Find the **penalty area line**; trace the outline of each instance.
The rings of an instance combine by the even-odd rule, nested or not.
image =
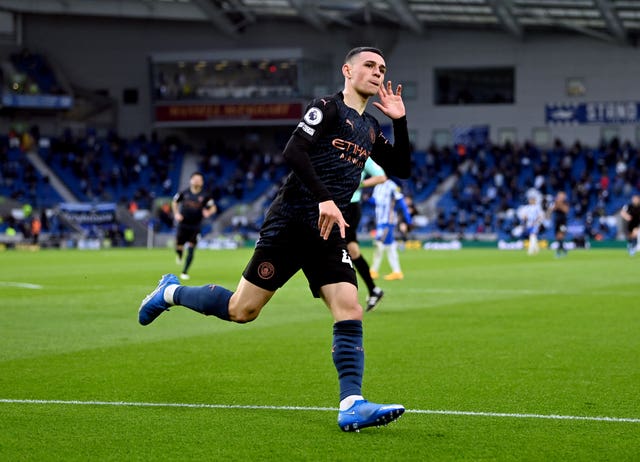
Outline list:
[[[103,406],[126,407],[155,407],[178,408],[213,409],[268,410],[291,411],[331,411],[336,412],[338,408],[323,407],[252,405],[211,404],[199,403],[160,403],[138,402],[108,401],[51,400],[25,399],[0,399],[0,403],[11,404],[69,405]],[[431,410],[407,409],[405,413],[443,415],[502,418],[514,418],[581,421],[596,421],[626,423],[640,423],[640,418],[607,417],[603,416],[578,416],[547,414],[486,412],[443,410]]]

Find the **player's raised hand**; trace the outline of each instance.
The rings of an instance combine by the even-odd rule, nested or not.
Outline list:
[[[346,222],[340,210],[332,200],[319,203],[319,215],[318,226],[320,230],[320,234],[323,239],[327,240],[334,225],[338,225],[340,231],[340,235],[343,239],[345,236],[345,229],[349,226]]]
[[[402,90],[402,84],[397,85],[395,94],[393,90],[391,81],[387,81],[386,84],[381,85],[378,91],[378,96],[380,100],[371,103],[386,115],[392,119],[398,119],[406,115],[405,107],[401,96]]]

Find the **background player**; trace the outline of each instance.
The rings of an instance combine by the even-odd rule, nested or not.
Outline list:
[[[634,194],[629,203],[624,205],[620,213],[622,218],[626,223],[626,230],[628,242],[628,252],[632,257],[640,248],[640,194]]]
[[[344,431],[356,431],[362,428],[385,424],[399,418],[405,410],[401,405],[383,405],[369,402],[362,397],[362,379],[364,371],[363,326],[363,307],[358,303],[357,280],[345,242],[345,228],[349,226],[342,215],[359,184],[366,159],[370,156],[390,174],[407,179],[411,170],[411,150],[400,84],[394,92],[391,81],[384,83],[386,64],[380,49],[360,47],[348,52],[343,65],[344,89],[336,94],[314,100],[308,107],[283,152],[284,158],[292,169],[267,212],[252,258],[246,267],[235,292],[213,284],[197,287],[181,286],[175,275],[164,275],[156,288],[141,303],[138,316],[140,324],[147,325],[173,305],[181,305],[203,314],[239,323],[245,323],[254,320],[280,287],[301,269],[307,278],[312,294],[325,302],[334,319],[332,355],[338,376],[340,395],[338,425]],[[372,104],[393,121],[395,143],[393,147],[384,136],[377,120],[365,111],[369,99],[376,94],[380,99]]]
[[[193,261],[195,250],[203,219],[208,218],[216,213],[217,209],[216,205],[212,197],[203,191],[204,183],[204,176],[199,172],[195,172],[191,175],[189,188],[179,192],[175,195],[172,201],[172,207],[174,218],[177,223],[176,240],[175,250],[177,255],[176,262],[184,265],[180,277],[183,279],[189,279],[188,271]],[[184,249],[187,244],[187,254],[183,263]]]
[[[557,193],[552,209],[552,216],[554,224],[555,238],[558,245],[556,252],[557,257],[563,256],[567,254],[567,250],[565,246],[564,240],[566,236],[568,215],[569,211],[569,205],[566,193],[563,190]]]
[[[360,250],[357,233],[362,214],[361,204],[362,192],[362,188],[371,187],[382,183],[387,180],[384,170],[369,157],[366,162],[362,173],[360,186],[354,194],[344,214],[345,220],[349,225],[345,230],[347,246],[352,262],[365,283],[367,287],[369,294],[367,301],[366,311],[373,310],[384,294],[381,288],[376,286],[370,273],[370,268],[368,263],[365,259]]]
[[[531,188],[527,193],[528,204],[522,207],[519,212],[519,217],[523,224],[523,235],[528,238],[528,255],[534,255],[539,252],[538,235],[541,225],[545,217],[540,203],[541,199],[539,192]]]
[[[372,277],[378,278],[378,273],[383,256],[386,253],[392,272],[384,277],[385,280],[400,280],[404,278],[403,272],[401,270],[394,232],[398,224],[398,214],[395,208],[400,207],[404,217],[404,220],[409,226],[412,222],[411,215],[399,186],[389,178],[388,180],[374,188],[372,199],[375,203],[376,227],[376,235],[373,262],[371,267]]]

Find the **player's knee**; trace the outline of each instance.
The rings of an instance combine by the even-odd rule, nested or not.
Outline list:
[[[229,308],[229,312],[230,320],[236,323],[244,324],[252,321],[256,319],[260,313],[262,307],[250,304],[241,304],[243,305],[235,304],[230,304]]]
[[[358,259],[361,255],[359,246],[355,243],[352,242],[347,245],[347,247],[349,254],[352,259]]]
[[[339,307],[334,308],[333,311],[338,314],[341,319],[348,319],[361,320],[363,316],[364,311],[362,305],[356,300],[347,302],[341,303]]]

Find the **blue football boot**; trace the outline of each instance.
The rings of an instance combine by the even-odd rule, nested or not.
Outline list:
[[[344,411],[340,411],[338,417],[338,424],[341,429],[346,432],[358,431],[363,428],[374,426],[386,425],[391,422],[397,419],[405,412],[405,408],[401,405],[396,404],[388,405],[372,403],[365,400],[357,400],[350,408]]]
[[[147,325],[154,321],[163,312],[169,310],[170,305],[164,299],[164,289],[168,286],[174,284],[180,284],[179,280],[174,274],[165,274],[160,279],[156,288],[144,298],[139,308],[139,323],[142,325]]]

